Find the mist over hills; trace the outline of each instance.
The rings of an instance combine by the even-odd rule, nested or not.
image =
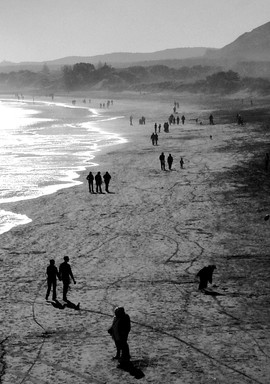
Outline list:
[[[27,62],[17,63],[4,62],[0,63],[0,91],[20,92],[26,90],[33,92],[44,92],[49,94],[59,91],[68,91],[107,90],[120,91],[127,90],[143,92],[160,92],[167,91],[182,92],[221,93],[226,94],[240,91],[249,92],[256,92],[263,95],[270,94],[270,22],[240,36],[233,42],[220,49],[207,48],[203,47],[170,49],[149,53],[116,52],[108,54],[85,57],[86,56],[71,56],[45,62]]]
[[[132,66],[142,66],[165,65],[171,68],[179,68],[182,66],[205,65],[209,66],[221,66],[225,69],[233,69],[241,71],[242,63],[245,63],[244,68],[245,73],[255,76],[261,74],[270,75],[270,68],[268,68],[270,61],[270,22],[265,24],[245,33],[229,44],[219,49],[203,47],[192,47],[168,49],[154,52],[145,53],[115,52],[107,54],[91,56],[70,56],[44,62],[22,62],[18,63],[4,62],[0,62],[0,71],[5,72],[23,70],[39,71],[45,63],[51,70],[59,70],[65,65],[73,65],[77,63],[90,63],[96,66],[105,63],[116,68],[124,68]]]
[[[202,47],[195,47],[191,48],[179,48],[169,49],[148,53],[115,52],[107,54],[91,56],[70,56],[54,60],[46,61],[46,65],[53,69],[58,69],[65,65],[73,65],[77,63],[90,63],[96,65],[100,63],[106,63],[117,68],[137,65],[140,63],[148,63],[154,61],[158,63],[159,61],[182,60],[189,58],[203,57],[210,48]],[[13,63],[3,61],[5,62],[0,63],[0,70],[2,71],[24,69],[28,69],[32,70],[35,68],[37,69],[43,66],[45,62],[27,62]]]

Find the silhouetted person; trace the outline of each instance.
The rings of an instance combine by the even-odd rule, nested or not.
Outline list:
[[[155,133],[153,132],[150,138],[152,142],[152,145],[155,145]]]
[[[130,125],[133,125],[133,116],[131,114],[130,119]]]
[[[177,125],[179,125],[180,121],[180,117],[178,115],[176,119]]]
[[[157,123],[155,123],[154,126],[154,132],[157,133]]]
[[[158,129],[159,134],[161,131],[161,124],[159,124]]]
[[[211,285],[212,283],[212,278],[214,270],[217,267],[214,265],[210,265],[208,266],[203,268],[198,272],[196,276],[200,278],[199,290],[204,290],[206,287],[207,289],[208,281]]]
[[[186,116],[182,115],[181,119],[182,121],[183,126],[185,122],[185,117]]]
[[[165,156],[163,152],[162,152],[160,156],[159,157],[161,168],[161,170],[165,170]]]
[[[67,294],[69,287],[70,283],[70,279],[72,279],[75,285],[76,283],[69,263],[69,257],[67,256],[64,257],[64,262],[60,264],[59,270],[60,280],[64,281],[63,282],[63,300],[66,301],[67,301]]]
[[[46,299],[47,301],[50,294],[51,288],[52,287],[53,287],[53,291],[52,300],[56,300],[57,296],[56,294],[57,278],[60,279],[60,276],[57,268],[55,265],[55,260],[51,259],[50,261],[50,265],[47,268],[47,286],[48,286],[46,295]]]
[[[167,159],[168,167],[170,171],[172,166],[173,160],[173,158],[171,154],[170,153]]]
[[[210,125],[214,125],[213,115],[211,114],[210,113],[209,120]]]
[[[111,175],[107,172],[106,172],[103,177],[103,178],[105,185],[105,190],[108,194],[109,192],[109,190],[108,189],[111,178]]]
[[[164,132],[168,133],[169,131],[169,124],[170,123],[166,122],[164,124]]]
[[[102,193],[102,187],[101,189],[102,182],[102,178],[100,172],[98,172],[95,176],[96,189],[96,193]]]
[[[156,132],[154,135],[154,142],[157,147],[158,144],[158,135]]]
[[[120,365],[129,362],[130,358],[129,347],[127,342],[129,333],[131,328],[129,315],[125,313],[124,307],[117,307],[115,310],[115,314],[112,325],[108,330],[108,332],[112,337],[115,343],[116,348],[117,352],[113,359],[117,359],[120,361]]]
[[[242,125],[243,126],[244,125],[244,121],[241,115],[237,113],[236,117],[237,119],[237,123],[238,125]]]
[[[184,162],[183,158],[181,156],[180,161],[180,166],[182,170],[184,163]]]
[[[89,190],[90,193],[94,193],[94,186],[93,188],[94,177],[91,171],[90,171],[87,177],[85,178],[88,180]]]

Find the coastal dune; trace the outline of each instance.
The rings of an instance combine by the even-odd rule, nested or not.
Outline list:
[[[78,179],[82,184],[35,199],[1,205],[6,210],[31,217],[31,223],[16,227],[1,235],[0,259],[2,268],[0,289],[1,299],[1,383],[134,383],[134,377],[129,373],[116,368],[117,363],[111,359],[115,352],[113,342],[107,331],[112,322],[114,306],[122,305],[130,316],[132,329],[128,338],[133,364],[145,374],[141,381],[152,383],[267,383],[270,375],[268,360],[270,354],[269,343],[269,223],[263,220],[268,207],[268,187],[249,189],[247,176],[242,170],[252,161],[258,149],[253,146],[270,135],[255,125],[239,126],[218,121],[215,126],[208,125],[209,106],[193,105],[181,99],[179,113],[186,113],[186,125],[171,125],[169,133],[160,132],[158,146],[152,146],[150,138],[155,122],[163,124],[172,112],[173,99],[142,98],[116,99],[110,113],[115,119],[97,123],[103,131],[117,133],[128,142],[104,148],[96,154],[94,161],[99,164],[86,169]],[[78,284],[72,285],[68,296],[71,302],[80,304],[80,311],[70,308],[58,309],[45,300],[46,288],[46,268],[50,258],[55,259],[58,267],[67,254]],[[109,171],[112,177],[109,194],[89,194],[86,179],[89,169],[94,173]],[[195,277],[199,269],[208,264],[216,264],[212,293],[208,295],[198,291],[198,283]],[[175,157],[171,171],[160,171],[159,156],[162,151]],[[256,169],[261,181],[269,177],[262,168]],[[142,115],[146,116],[146,125],[139,125],[138,120]],[[58,295],[61,299],[62,287],[58,281]],[[184,158],[184,168],[180,169],[179,158]],[[194,123],[198,116],[203,120],[202,125]],[[128,124],[130,115],[134,117],[132,125]]]

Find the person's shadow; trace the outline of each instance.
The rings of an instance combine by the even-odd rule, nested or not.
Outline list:
[[[216,296],[222,296],[225,294],[216,291],[205,289],[204,288],[203,292],[205,295]]]
[[[55,308],[59,309],[70,308],[76,310],[80,310],[80,303],[77,304],[77,305],[68,300],[63,304],[57,300],[53,301],[51,301],[51,303]]]
[[[141,369],[137,366],[141,364],[140,363],[139,361],[133,362],[130,361],[126,362],[122,362],[116,367],[119,369],[121,369],[129,373],[131,373],[129,374],[137,379],[140,379],[144,377],[145,376]]]

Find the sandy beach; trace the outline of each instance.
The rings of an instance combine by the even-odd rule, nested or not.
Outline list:
[[[165,97],[138,95],[131,98],[115,98],[113,108],[107,112],[118,118],[98,124],[104,131],[117,133],[127,139],[126,143],[108,147],[96,154],[94,161],[99,164],[82,172],[79,179],[83,184],[35,199],[2,205],[2,209],[25,215],[32,219],[31,223],[16,227],[1,235],[0,259],[1,263],[0,307],[1,337],[0,382],[4,384],[134,383],[137,379],[128,372],[117,368],[117,362],[111,359],[115,352],[114,343],[107,331],[112,322],[114,306],[123,306],[132,319],[129,341],[132,363],[145,374],[139,381],[147,383],[190,384],[196,383],[219,384],[269,383],[270,331],[269,327],[270,305],[269,222],[263,219],[269,211],[269,173],[264,168],[264,154],[269,150],[269,124],[252,122],[240,127],[235,122],[235,112],[239,106],[232,100],[223,111],[216,101],[215,107],[181,98],[179,113],[186,115],[186,125],[172,125],[169,133],[160,132],[158,146],[153,146],[150,139],[155,122],[163,124],[172,112],[174,97]],[[80,311],[70,308],[58,309],[45,300],[46,288],[46,268],[51,258],[55,259],[58,267],[67,254],[78,284],[70,286],[69,298],[74,304],[80,302]],[[111,173],[110,194],[89,194],[86,179],[89,170]],[[196,273],[207,264],[216,264],[211,294],[204,294],[198,290]],[[159,156],[162,151],[167,155],[171,153],[174,159],[172,171],[160,171]],[[213,111],[215,126],[208,125],[208,116]],[[146,125],[139,125],[138,120],[143,114],[146,118]],[[62,284],[58,281],[58,297],[62,295]],[[184,168],[180,169],[179,158],[184,158]],[[197,116],[203,121],[202,125],[194,123]],[[134,118],[132,127],[129,123],[130,115]]]

